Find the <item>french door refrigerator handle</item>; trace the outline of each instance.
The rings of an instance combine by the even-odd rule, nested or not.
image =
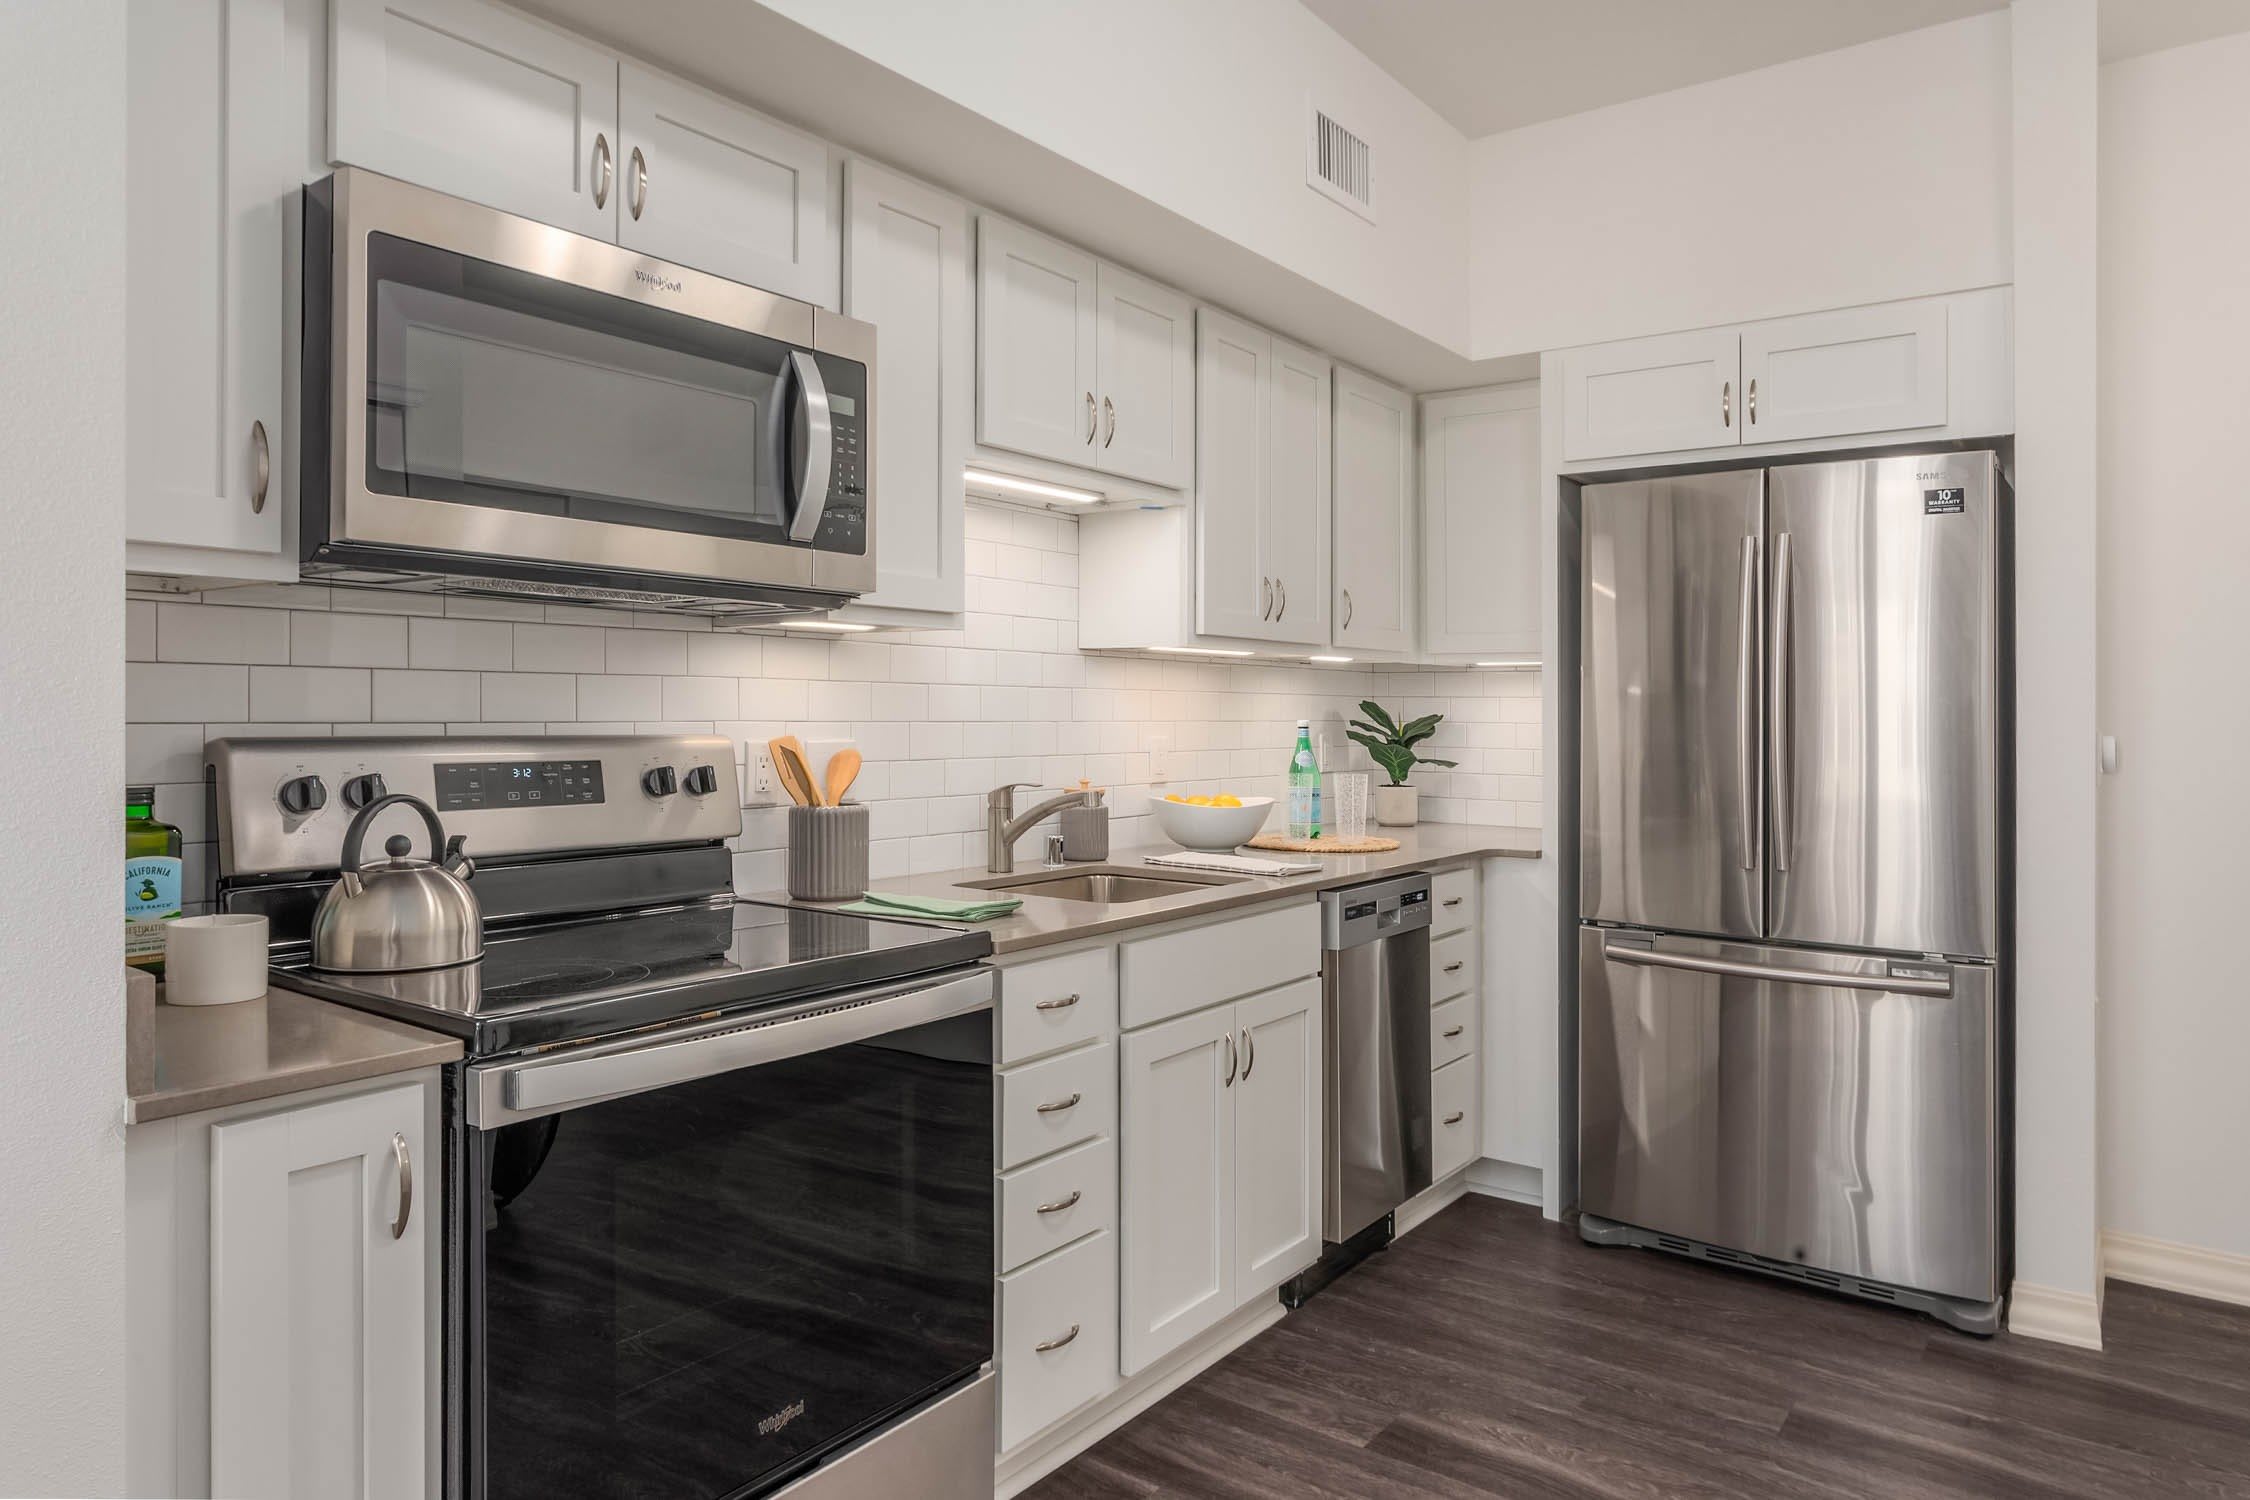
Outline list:
[[[1785,532],[1775,536],[1771,657],[1768,674],[1770,701],[1768,720],[1773,870],[1787,872],[1792,816],[1788,734],[1790,719],[1790,622],[1792,599],[1791,536]]]
[[[1878,991],[1934,997],[1949,997],[1954,990],[1950,979],[1918,978],[1880,974],[1851,974],[1763,965],[1624,945],[1605,939],[1602,952],[1605,960],[1630,965],[1675,969],[1776,983]]]
[[[795,502],[788,529],[789,540],[805,544],[815,537],[829,497],[833,443],[833,430],[829,396],[815,358],[802,349],[789,352],[789,363],[797,390],[797,412],[802,418],[803,451],[798,456]]]
[[[1743,537],[1740,580],[1737,692],[1737,733],[1739,826],[1742,843],[1741,866],[1745,871],[1758,869],[1760,832],[1763,819],[1762,783],[1757,762],[1759,739],[1757,721],[1759,694],[1757,662],[1761,632],[1759,537],[1750,535]]]

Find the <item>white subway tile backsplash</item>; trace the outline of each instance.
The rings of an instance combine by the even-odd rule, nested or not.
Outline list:
[[[654,676],[624,675],[581,675],[577,681],[577,712],[583,718],[608,722],[653,719],[662,713],[662,679]]]
[[[604,630],[585,626],[548,623],[518,623],[512,629],[513,668],[520,672],[600,673],[606,670],[606,643]]]
[[[723,632],[687,637],[687,671],[690,675],[741,678],[760,676],[764,668],[763,641],[753,636]]]
[[[696,677],[676,676],[663,678],[662,697],[664,718],[675,720],[733,720],[739,716],[739,682],[733,677]]]
[[[290,622],[290,662],[299,666],[372,667],[406,667],[409,663],[409,622],[404,617],[366,614],[340,614],[330,611],[294,611],[287,616]]]
[[[805,718],[807,712],[807,683],[802,681],[763,679],[745,679],[740,682],[740,714],[753,719],[792,720]]]
[[[372,717],[370,671],[364,668],[259,666],[250,669],[250,715],[256,719],[329,720],[364,720]]]
[[[571,721],[579,716],[576,692],[577,677],[573,674],[517,671],[509,673],[484,673],[480,681],[481,717],[487,721],[554,720]]]
[[[140,723],[127,724],[125,770],[128,781],[153,783],[201,781],[205,732],[202,723]]]
[[[416,668],[464,670],[508,670],[512,665],[512,626],[504,622],[474,621],[420,617],[409,620],[409,664]]]
[[[475,719],[481,713],[481,679],[478,673],[466,671],[375,669],[372,673],[372,718],[382,721],[446,722]]]
[[[126,705],[130,720],[145,723],[207,722],[213,719],[240,719],[249,716],[249,670],[246,666],[173,663],[128,663],[126,675]]]
[[[129,601],[126,610],[127,631],[126,638],[126,660],[146,662],[156,659],[156,634],[157,604],[146,601]]]
[[[772,636],[764,641],[764,675],[773,678],[807,680],[828,678],[830,674],[828,659],[834,642]]]
[[[156,632],[156,658],[161,661],[215,663],[287,663],[289,659],[289,612],[193,603],[164,603],[157,605]]]
[[[611,673],[658,675],[684,675],[687,670],[686,634],[680,632],[652,629],[612,628],[606,631],[607,649],[606,670]]]

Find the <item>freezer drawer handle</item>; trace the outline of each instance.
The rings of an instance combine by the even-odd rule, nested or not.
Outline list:
[[[1922,979],[1880,974],[1851,974],[1763,965],[1621,945],[1605,941],[1602,954],[1607,961],[1640,966],[1669,968],[1776,983],[1868,990],[1934,997],[1949,997],[1953,991],[1950,979]]]

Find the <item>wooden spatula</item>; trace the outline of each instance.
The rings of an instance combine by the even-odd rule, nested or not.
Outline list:
[[[813,782],[800,745],[795,736],[783,736],[768,740],[769,756],[784,789],[798,806],[820,806],[820,792]]]
[[[847,747],[837,751],[831,756],[826,769],[826,802],[832,806],[840,806],[863,765],[863,757],[855,748]]]

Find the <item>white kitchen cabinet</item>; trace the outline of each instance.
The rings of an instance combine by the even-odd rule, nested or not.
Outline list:
[[[1563,456],[1569,460],[1727,446],[1743,442],[1744,411],[1738,331],[1728,328],[1608,343],[1563,352]]]
[[[1539,387],[1536,381],[1423,399],[1421,408],[1424,624],[1423,649],[1432,654],[1530,656],[1541,650]]]
[[[1182,295],[1104,261],[1097,270],[1096,327],[1097,381],[1101,427],[1091,464],[1102,471],[1182,490],[1192,482],[1194,457],[1194,327],[1192,302]]]
[[[1758,443],[1943,426],[1948,422],[1947,359],[1948,307],[1935,299],[1857,308],[1748,325],[1741,328],[1742,442]]]
[[[1116,1236],[1104,1230],[999,1279],[997,1366],[1000,1374],[998,1444],[1001,1453],[1013,1449],[1066,1415],[1119,1386]]]
[[[1273,1288],[1318,1258],[1321,1245],[1321,1159],[1315,1144],[1321,1139],[1320,980],[1310,977],[1237,1003],[1234,1008],[1241,1064],[1235,1088],[1236,1223],[1233,1273],[1236,1305]]]
[[[1254,638],[1265,635],[1273,608],[1272,578],[1264,539],[1272,448],[1269,440],[1272,340],[1263,330],[1206,307],[1198,312],[1196,390],[1196,625],[1204,634]]]
[[[977,434],[979,442],[1069,464],[1091,466],[1099,428],[1097,341],[1098,261],[1092,256],[1013,223],[986,214],[978,222]]]
[[[1349,368],[1337,367],[1333,380],[1331,504],[1333,590],[1330,643],[1339,649],[1404,654],[1414,648],[1418,566],[1413,518],[1415,450],[1414,406],[1407,393]]]
[[[967,204],[857,157],[845,165],[842,311],[877,326],[876,397],[880,410],[872,451],[878,484],[877,586],[851,613],[868,608],[959,614],[965,606],[963,468],[973,433],[971,216]]]
[[[286,29],[309,9],[279,0],[172,0],[128,12],[126,430],[128,569],[272,581],[296,578],[295,559],[284,550],[295,486],[287,465],[283,370],[287,342],[285,232],[302,168],[308,81],[290,68]]]
[[[1224,1005],[1135,1032],[1121,1038],[1121,1180],[1120,1363],[1130,1376],[1234,1311],[1236,1206],[1235,1006]]]
[[[618,62],[615,55],[490,0],[334,0],[332,11],[330,154],[336,160],[601,239],[617,238],[625,164],[618,137]]]
[[[1269,371],[1268,476],[1260,531],[1262,570],[1271,572],[1275,606],[1262,634],[1269,639],[1323,647],[1328,643],[1331,503],[1331,364],[1325,356],[1274,337]]]
[[[823,307],[838,307],[838,263],[830,221],[830,155],[825,143],[732,102],[627,61],[617,73],[617,137],[616,240],[628,248]]]

